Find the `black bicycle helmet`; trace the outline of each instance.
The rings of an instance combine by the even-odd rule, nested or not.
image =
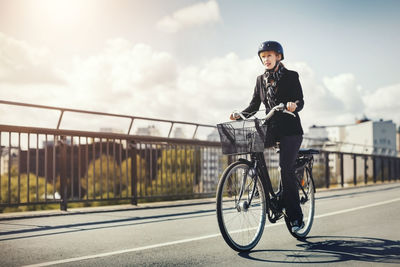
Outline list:
[[[284,55],[283,48],[280,43],[279,43],[275,41],[265,41],[259,46],[258,50],[258,54],[260,57],[260,53],[266,51],[274,51],[282,55],[281,61],[282,60],[284,59]]]

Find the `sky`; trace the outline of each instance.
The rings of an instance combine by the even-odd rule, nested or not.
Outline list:
[[[400,78],[398,69],[400,40],[400,1],[340,0],[292,0],[275,1],[259,0],[246,1],[234,0],[168,0],[127,1],[123,0],[0,0],[0,99],[4,100],[164,119],[210,124],[226,121],[233,110],[242,110],[249,104],[257,78],[264,70],[257,56],[257,50],[260,43],[267,40],[278,40],[284,47],[286,67],[299,73],[304,95],[305,106],[300,115],[305,132],[311,125],[334,125],[351,124],[365,116],[374,120],[392,120],[400,126]],[[57,124],[58,114],[53,112],[22,111],[0,104],[0,124],[24,124],[45,127]],[[76,120],[63,118],[63,126],[86,128],[89,120]],[[95,119],[98,127],[120,127],[117,120],[111,123]]]

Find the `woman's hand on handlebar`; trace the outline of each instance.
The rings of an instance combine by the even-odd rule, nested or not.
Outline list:
[[[277,111],[281,112],[286,113],[295,117],[297,116],[293,113],[296,110],[298,101],[295,102],[287,102],[287,104],[281,103],[278,105],[269,110],[265,118],[267,120],[269,120],[274,114]],[[246,118],[243,114],[243,112],[235,111],[230,114],[230,120],[246,120]],[[253,114],[249,114],[253,116],[254,116],[254,112]]]
[[[291,112],[294,112],[296,110],[297,106],[298,105],[294,102],[287,102],[286,107],[287,110]]]
[[[230,120],[237,120],[241,118],[239,113],[237,112],[232,112],[230,116]]]

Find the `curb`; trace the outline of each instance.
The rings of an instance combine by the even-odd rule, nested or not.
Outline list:
[[[26,219],[47,217],[60,216],[74,215],[89,214],[109,212],[119,212],[123,211],[136,210],[168,208],[188,206],[204,205],[211,204],[215,204],[215,198],[208,198],[204,199],[182,200],[163,202],[141,203],[135,206],[130,204],[120,205],[105,206],[95,207],[73,208],[66,210],[68,211],[54,210],[37,211],[17,212],[0,214],[0,221]]]
[[[215,203],[215,197],[211,198],[183,200],[157,202],[141,203],[135,206],[130,204],[118,205],[104,206],[94,207],[72,208],[66,211],[56,210],[32,211],[5,213],[0,213],[0,221],[24,219],[39,218],[45,217],[73,215],[90,214],[109,212],[119,212],[133,210],[154,209],[167,208],[202,205],[213,204]],[[316,188],[317,192],[331,192],[355,189],[360,188],[385,186],[398,184],[399,187],[400,185],[397,180],[389,182],[366,184],[361,184],[357,186],[352,186],[329,188]]]

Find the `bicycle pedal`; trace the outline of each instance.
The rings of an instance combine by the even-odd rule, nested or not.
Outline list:
[[[269,218],[271,223],[276,223],[276,221],[280,220],[283,216],[283,214],[281,213],[275,214],[275,213]]]

